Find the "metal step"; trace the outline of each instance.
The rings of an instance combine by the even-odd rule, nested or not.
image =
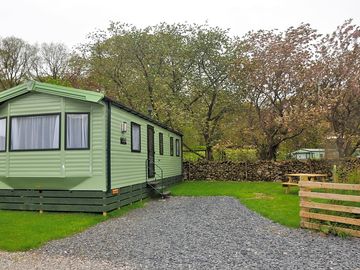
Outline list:
[[[169,197],[171,195],[171,191],[167,190],[161,193],[161,194],[163,198]]]
[[[155,181],[150,181],[146,183],[149,185],[156,186],[162,183],[161,182],[160,180],[153,180]]]
[[[156,185],[158,186],[153,186],[153,188],[159,191],[165,190],[166,188],[166,186]]]

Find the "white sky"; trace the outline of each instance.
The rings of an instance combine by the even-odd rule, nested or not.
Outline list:
[[[31,43],[52,42],[63,42],[70,47],[85,41],[87,34],[97,29],[104,29],[108,26],[110,21],[119,21],[133,24],[140,27],[156,24],[163,21],[170,23],[178,22],[203,23],[207,21],[212,26],[218,26],[224,28],[230,28],[232,34],[240,36],[251,30],[278,28],[282,30],[290,26],[296,26],[303,22],[309,23],[322,33],[327,33],[332,31],[347,19],[352,18],[356,24],[360,25],[360,0],[354,0],[232,0],[179,0],[175,1],[165,0],[104,0],[100,1],[84,0],[0,0],[0,37],[11,36],[19,37]]]

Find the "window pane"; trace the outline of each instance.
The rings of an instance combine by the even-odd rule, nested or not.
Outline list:
[[[131,143],[132,141],[132,151],[140,151],[140,125],[133,123],[132,122],[132,127],[131,125],[132,130],[131,134],[132,138]]]
[[[175,143],[176,141],[176,156],[180,156],[180,148],[179,139],[176,139]]]
[[[159,133],[159,154],[162,155],[163,155],[163,133]]]
[[[41,116],[35,116],[15,117],[11,118],[11,150],[23,150],[46,149],[59,149],[59,131],[60,115],[43,115]]]
[[[89,125],[89,118],[88,114],[67,114],[66,131],[66,148],[69,149],[85,149],[89,148]]]
[[[170,155],[173,156],[174,154],[174,146],[173,137],[170,137]]]
[[[4,118],[5,119],[0,119],[0,151],[5,151],[6,149],[5,150],[6,144],[6,119]]]

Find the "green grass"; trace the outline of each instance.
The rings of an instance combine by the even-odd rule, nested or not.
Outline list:
[[[285,194],[281,183],[257,182],[243,182],[201,181],[188,181],[172,187],[171,191],[173,195],[178,196],[231,196],[238,199],[251,210],[257,212],[263,216],[286,226],[296,228],[300,225],[298,189],[292,187],[290,194]]]
[[[42,214],[37,212],[19,211],[0,211],[0,250],[13,251],[23,251],[36,248],[51,240],[67,237],[80,232],[94,225],[114,217],[117,217],[125,214],[133,209],[144,207],[145,201],[138,202],[115,211],[110,212],[106,218],[99,214],[73,213],[56,213],[46,212]],[[289,227],[299,227],[299,199],[297,195],[297,189],[293,188],[290,194],[285,194],[283,189],[280,183],[254,182],[220,182],[199,181],[195,182],[187,182],[174,186],[171,190],[173,195],[182,196],[232,196],[238,199],[249,208],[272,220]]]
[[[19,211],[0,211],[0,250],[11,251],[23,251],[38,247],[51,240],[62,238],[81,232],[94,225],[114,217],[119,217],[134,209],[144,207],[145,201],[137,202],[114,211],[110,212],[106,218],[99,214],[73,213],[54,213],[46,212],[42,214],[37,212]]]

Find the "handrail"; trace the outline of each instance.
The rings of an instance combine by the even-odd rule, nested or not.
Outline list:
[[[151,164],[158,168],[160,170],[160,176],[161,178],[159,179],[161,184],[161,191],[160,191],[154,187],[154,186],[150,184],[150,186],[158,192],[163,196],[164,188],[164,184],[163,169],[153,161],[149,161],[149,159],[146,159],[146,182],[148,182],[148,168],[149,164]],[[154,170],[154,174],[157,175],[159,175],[156,171],[157,170]]]
[[[163,179],[163,169],[158,165],[154,162],[153,161],[154,166],[155,166],[160,169],[161,173],[161,179]],[[156,170],[154,171],[155,173],[156,175]]]

